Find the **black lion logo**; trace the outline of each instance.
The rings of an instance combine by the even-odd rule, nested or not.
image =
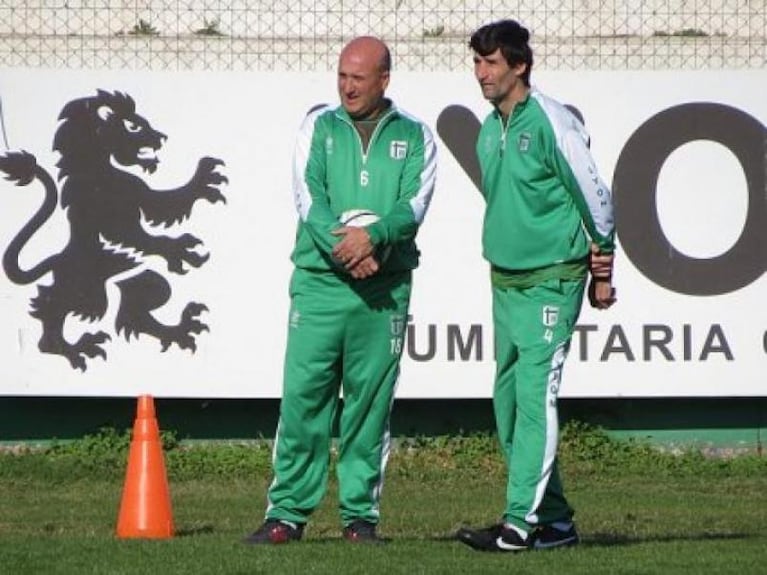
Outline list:
[[[164,352],[174,343],[181,349],[196,351],[195,335],[209,328],[197,318],[207,308],[203,303],[190,302],[184,307],[178,325],[165,325],[156,320],[151,313],[169,301],[172,287],[160,273],[141,267],[146,254],[164,257],[169,271],[178,274],[186,273],[185,265],[198,268],[210,257],[197,251],[202,241],[188,233],[175,237],[149,233],[144,229],[181,223],[189,217],[196,201],[202,199],[211,203],[226,202],[219,188],[229,180],[216,169],[224,163],[214,158],[202,158],[188,183],[172,190],[153,190],[139,177],[122,168],[138,168],[153,174],[159,162],[155,155],[167,138],[135,111],[135,102],[128,95],[98,90],[96,96],[71,101],[63,108],[52,148],[61,155],[58,162],[62,209],[66,209],[71,234],[65,247],[28,270],[21,269],[18,256],[26,244],[55,211],[59,196],[56,182],[47,171],[38,165],[35,157],[25,151],[13,152],[0,156],[0,170],[18,186],[26,186],[37,180],[44,186],[45,196],[41,206],[10,243],[3,257],[3,267],[9,279],[16,284],[30,284],[51,271],[53,280],[49,285],[38,285],[38,295],[32,299],[30,315],[42,321],[42,335],[38,344],[41,352],[57,354],[67,357],[72,367],[86,371],[86,358],[107,357],[102,345],[111,339],[104,331],[86,332],[73,344],[64,338],[64,321],[70,313],[90,322],[103,318],[107,310],[106,281],[119,275],[115,282],[120,292],[120,302],[115,321],[116,332],[128,340],[143,333],[158,338]]]

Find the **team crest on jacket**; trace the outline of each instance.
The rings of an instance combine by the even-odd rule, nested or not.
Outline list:
[[[559,307],[555,306],[545,305],[542,309],[542,322],[544,326],[548,327],[552,327],[558,324],[559,316]]]
[[[390,144],[390,158],[397,160],[401,160],[405,158],[407,154],[407,141],[392,140]]]
[[[19,222],[20,230],[5,249],[2,266],[9,280],[22,286],[50,277],[37,285],[38,295],[32,299],[30,315],[41,322],[40,352],[63,356],[73,368],[85,371],[88,360],[97,357],[106,358],[105,343],[112,338],[105,331],[86,331],[74,339],[64,327],[72,316],[92,323],[105,317],[109,306],[107,285],[116,285],[120,294],[114,327],[127,341],[142,334],[157,339],[163,352],[173,345],[195,353],[197,336],[209,328],[198,318],[208,307],[200,302],[186,302],[176,323],[164,324],[153,313],[169,301],[173,292],[167,274],[184,274],[205,264],[210,255],[201,250],[203,241],[190,233],[168,236],[160,231],[172,225],[183,226],[197,202],[225,203],[220,187],[228,180],[218,169],[224,164],[219,158],[201,157],[188,182],[176,188],[162,191],[153,189],[135,172],[155,173],[160,160],[155,156],[168,136],[154,129],[147,120],[136,112],[134,100],[126,94],[98,90],[97,95],[67,102],[59,116],[60,123],[53,140],[53,150],[59,154],[57,179],[26,150],[0,154],[0,172],[15,185],[43,192],[41,205],[28,222]],[[21,251],[52,215],[59,204],[67,214],[70,238],[64,248],[27,269],[21,265]],[[158,269],[152,269],[150,256],[164,260]]]
[[[527,152],[529,149],[531,141],[531,134],[528,132],[524,132],[519,135],[518,142],[518,148],[520,152]]]

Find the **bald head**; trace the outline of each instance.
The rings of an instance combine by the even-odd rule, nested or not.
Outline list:
[[[363,59],[376,63],[378,68],[382,72],[388,73],[391,68],[391,58],[389,49],[384,42],[377,38],[372,36],[360,36],[350,41],[343,49],[340,55],[340,60],[347,58],[354,58]]]
[[[363,36],[351,40],[343,49],[339,57],[338,74],[338,90],[342,105],[353,119],[357,120],[374,118],[382,111],[386,104],[384,94],[389,82],[389,73],[391,66],[391,60],[390,53],[386,45],[379,39],[369,36]]]

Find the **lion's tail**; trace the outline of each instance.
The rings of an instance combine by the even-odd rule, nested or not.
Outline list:
[[[18,284],[28,284],[35,281],[51,270],[55,256],[48,257],[30,270],[22,270],[19,266],[19,256],[22,249],[38,229],[48,220],[55,210],[58,200],[58,190],[55,182],[48,172],[37,164],[35,157],[26,151],[10,152],[0,157],[0,170],[6,174],[6,179],[13,182],[18,186],[25,186],[37,179],[41,182],[45,190],[45,197],[42,205],[11,241],[3,256],[3,267],[9,279]]]

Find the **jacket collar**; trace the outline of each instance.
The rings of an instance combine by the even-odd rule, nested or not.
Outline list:
[[[388,103],[388,107],[384,111],[379,118],[381,120],[400,113],[395,103],[386,97],[385,101]],[[340,118],[352,124],[354,121],[342,105],[338,105],[335,111],[335,115]]]

